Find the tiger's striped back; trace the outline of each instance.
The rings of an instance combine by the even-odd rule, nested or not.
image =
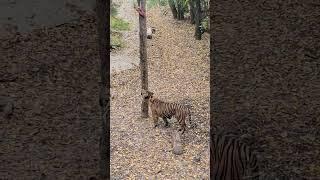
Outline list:
[[[214,165],[212,175],[213,180],[241,180],[247,172],[257,173],[258,169],[257,159],[255,155],[251,152],[250,147],[235,137],[228,134],[219,133],[214,138],[212,133],[210,138],[212,139],[210,151],[211,153],[211,160]]]
[[[164,118],[168,118],[175,117],[178,121],[181,127],[182,133],[185,131],[186,127],[186,119],[188,116],[190,123],[191,121],[191,113],[189,108],[181,104],[177,103],[165,102],[158,99],[152,96],[149,100],[151,109],[153,111],[160,117]]]

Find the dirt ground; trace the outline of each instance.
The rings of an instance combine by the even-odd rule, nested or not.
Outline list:
[[[133,2],[131,2],[120,0],[119,0],[112,1],[118,5],[119,4],[117,17],[118,17],[130,23],[129,24],[130,30],[121,32],[123,36],[124,43],[124,47],[119,50],[111,50],[110,55],[111,73],[116,72],[122,71],[128,69],[134,68],[139,65],[139,25],[137,13],[134,8],[134,6]]]
[[[165,16],[159,9],[156,10],[152,9],[148,13],[148,20],[147,24],[156,28],[155,36],[152,39],[147,41],[149,85],[149,90],[153,91],[157,97],[167,101],[177,101],[186,103],[192,105],[192,120],[196,125],[196,127],[188,130],[182,138],[184,147],[184,154],[177,156],[172,153],[172,146],[171,131],[178,126],[172,121],[170,128],[165,128],[163,121],[159,128],[154,129],[152,119],[140,119],[140,106],[141,102],[140,91],[140,70],[137,68],[113,74],[111,87],[111,176],[115,179],[209,179],[209,35],[205,34],[202,41],[196,41],[194,37],[194,27],[186,21],[177,22],[169,15]]]
[[[70,23],[58,27],[40,29],[24,34],[17,34],[12,38],[1,41],[0,88],[0,95],[13,98],[15,107],[13,116],[9,119],[1,117],[0,124],[0,178],[5,179],[36,179],[43,177],[50,179],[87,179],[93,176],[97,176],[99,153],[100,110],[98,102],[99,60],[97,49],[96,23],[94,17],[84,15],[78,23]],[[184,154],[179,156],[172,155],[171,130],[176,127],[176,123],[171,123],[170,128],[163,128],[162,124],[159,128],[153,129],[150,119],[140,119],[140,90],[139,69],[137,68],[116,73],[112,75],[111,138],[111,173],[112,179],[124,179],[131,178],[144,179],[148,178],[169,179],[208,179],[209,171],[209,35],[204,35],[203,41],[196,41],[193,37],[194,27],[185,21],[177,22],[169,16],[165,16],[159,11],[150,11],[148,23],[157,28],[153,39],[148,41],[149,81],[150,90],[154,91],[156,96],[168,101],[183,101],[192,105],[193,120],[197,127],[188,130],[182,138],[184,146]],[[132,57],[136,59],[136,53],[131,53]]]

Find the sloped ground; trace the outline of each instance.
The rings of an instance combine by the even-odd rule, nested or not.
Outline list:
[[[122,32],[124,42],[124,47],[123,47],[119,50],[113,50],[110,52],[111,70],[112,73],[122,71],[128,69],[134,68],[134,67],[139,65],[139,55],[138,57],[139,49],[139,21],[138,23],[139,18],[138,18],[136,10],[134,8],[133,2],[130,2],[122,0],[114,0],[113,3],[117,3],[119,5],[118,10],[118,17],[128,22],[129,22],[129,24],[130,30]]]
[[[177,156],[172,153],[171,132],[173,128],[177,128],[176,123],[171,123],[170,128],[164,128],[162,123],[159,128],[154,129],[153,124],[151,119],[140,119],[140,106],[141,102],[140,91],[140,69],[134,69],[115,74],[112,77],[111,92],[112,96],[111,105],[111,176],[115,179],[188,179],[209,179],[209,61],[209,36],[205,33],[203,41],[196,41],[194,37],[194,27],[187,22],[177,22],[170,16],[165,16],[158,10],[148,10],[148,24],[156,28],[156,32],[152,40],[147,40],[148,52],[149,89],[154,92],[156,96],[167,101],[182,101],[193,105],[192,115],[192,120],[198,126],[188,130],[182,138],[184,147],[184,154]]]

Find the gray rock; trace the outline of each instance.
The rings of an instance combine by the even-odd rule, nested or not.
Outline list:
[[[183,149],[181,141],[181,135],[178,131],[174,131],[172,134],[173,138],[173,153],[176,155],[181,155],[183,153]]]

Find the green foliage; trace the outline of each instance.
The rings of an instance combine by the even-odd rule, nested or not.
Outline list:
[[[118,4],[112,3],[110,8],[110,12],[111,16],[117,16],[118,12],[119,5]]]
[[[121,31],[126,31],[130,29],[130,24],[122,19],[115,16],[118,14],[117,8],[118,10],[119,6],[119,5],[112,3],[111,6],[110,27],[111,25],[111,35],[110,42],[112,47],[117,47],[119,48],[124,47],[124,43]]]
[[[209,21],[208,17],[205,17],[201,22],[202,26],[204,27],[205,31],[208,31],[208,25]]]
[[[176,8],[177,8],[177,11],[179,7],[180,8],[184,11],[182,12],[188,13],[189,11],[188,5],[189,1],[190,0],[173,0],[174,3]]]
[[[119,48],[124,46],[124,44],[123,40],[122,35],[121,33],[111,32],[111,42],[110,42],[112,47],[117,47]]]
[[[167,0],[159,0],[160,7],[161,6],[167,6],[167,2],[168,4]]]
[[[162,6],[166,6],[167,4],[167,0],[147,0],[147,7],[150,8],[154,7],[158,5]]]
[[[111,22],[111,30],[121,31],[125,31],[130,29],[129,22],[127,22],[119,18],[113,16],[112,15],[110,20]]]

